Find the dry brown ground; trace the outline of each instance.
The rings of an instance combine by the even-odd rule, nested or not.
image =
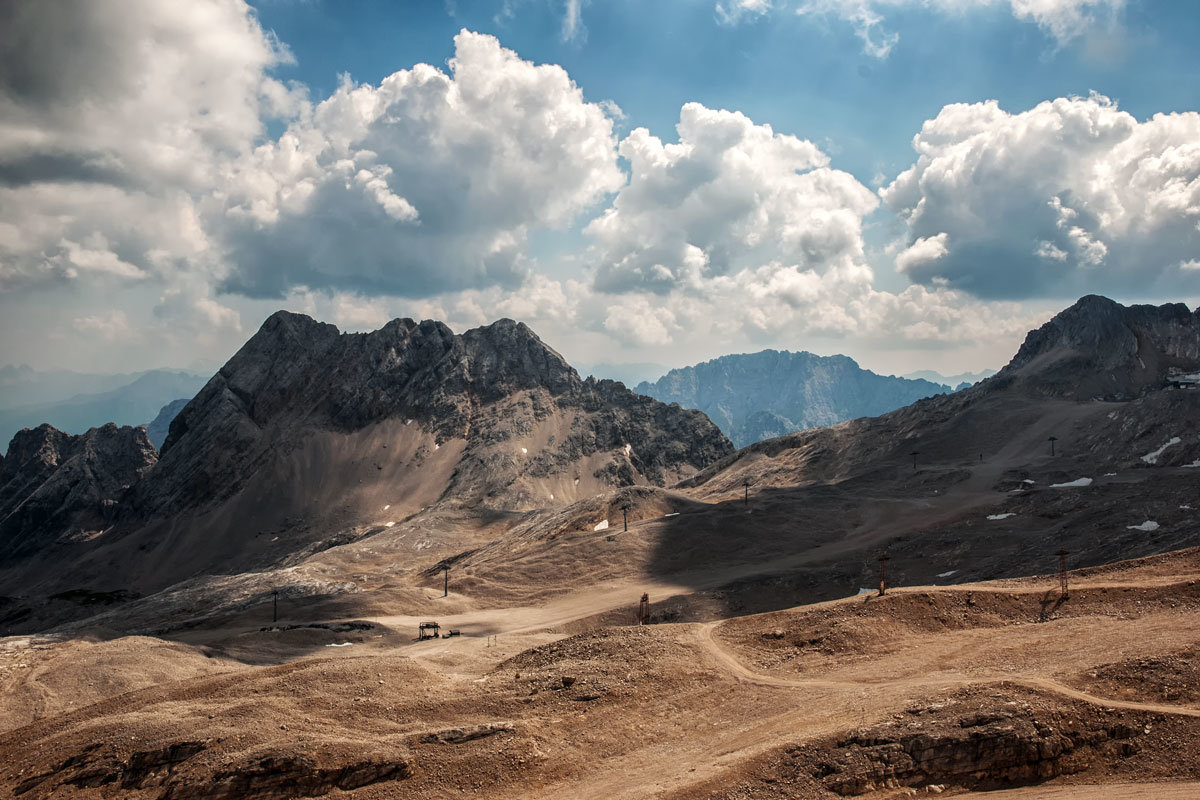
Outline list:
[[[1048,784],[1071,800],[1124,796],[1107,783],[1135,784],[1145,797],[1184,797],[1199,778],[1200,707],[1194,700],[1194,661],[1200,630],[1200,554],[1193,550],[1074,575],[1070,600],[1056,604],[1047,578],[911,589],[711,623],[605,628],[565,638],[569,623],[627,603],[634,584],[619,583],[562,594],[539,606],[462,612],[460,638],[412,642],[413,617],[367,618],[356,627],[192,631],[186,645],[145,637],[4,640],[0,660],[5,732],[0,735],[0,785],[22,797],[291,797],[295,796],[559,798],[834,797],[813,780],[810,768],[854,731],[916,726],[919,731],[953,730],[964,710],[1063,720],[1087,730],[1122,729],[1121,748],[1081,748],[1070,771]],[[1169,664],[1156,681],[1146,681],[1136,664]],[[944,783],[947,793],[962,793],[974,780]],[[902,796],[898,787],[877,792],[879,797]],[[1180,684],[1187,690],[1168,697],[1162,690]]]

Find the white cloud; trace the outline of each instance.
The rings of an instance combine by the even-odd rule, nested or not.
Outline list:
[[[767,125],[756,125],[741,113],[712,110],[693,102],[682,107],[677,142],[665,144],[642,127],[633,131],[620,145],[620,152],[630,163],[631,176],[606,211],[584,229],[594,243],[589,256],[597,268],[596,286],[614,292],[641,289],[665,292],[677,287],[698,286],[706,279],[777,261],[822,270],[862,259],[861,218],[878,206],[877,197],[849,174],[828,168],[828,157],[811,142],[776,133]]]
[[[584,209],[622,185],[611,121],[599,104],[589,103],[561,66],[531,64],[501,46],[494,37],[463,31],[456,37],[450,75],[424,63],[392,74],[377,86],[346,84],[289,127],[278,141],[266,143],[232,169],[222,207],[224,218],[212,224],[221,231],[232,266],[224,287],[254,296],[284,296],[292,285],[420,297],[455,289],[521,285],[530,270],[523,254],[530,229],[565,227]]]
[[[565,5],[562,29],[562,37],[564,41],[569,41],[574,40],[580,36],[583,31],[581,15],[581,7],[586,0],[565,0]]]
[[[1102,95],[1085,98],[1060,98],[1019,113],[1006,113],[994,102],[948,105],[913,138],[918,159],[879,194],[908,225],[914,246],[897,258],[897,265],[911,280],[929,285],[939,282],[986,297],[1069,296],[1092,292],[1143,295],[1148,292],[1176,293],[1190,288],[1177,265],[1200,257],[1200,113],[1159,114],[1141,123]],[[939,237],[945,250],[938,259],[904,260],[913,250]]]
[[[771,0],[720,0],[715,7],[716,17],[721,24],[734,25],[747,18],[759,17],[769,12],[772,8]]]
[[[896,267],[901,272],[906,272],[915,267],[936,261],[944,256],[948,251],[947,243],[948,237],[944,232],[934,236],[919,238],[896,257]]]
[[[142,278],[161,275],[202,254],[207,242],[194,225],[194,198],[212,187],[222,162],[247,152],[263,129],[263,118],[296,107],[303,93],[272,80],[265,72],[288,56],[286,50],[263,31],[242,0],[198,0],[177,6],[150,0],[122,0],[101,4],[83,0],[67,0],[56,4],[11,3],[0,6],[0,217],[20,228],[20,238],[0,236],[0,288],[94,277]]]
[[[852,25],[857,36],[862,40],[864,52],[877,58],[886,58],[899,40],[899,35],[887,30],[887,14],[917,9],[945,13],[962,13],[994,6],[1006,6],[1016,19],[1034,23],[1060,44],[1068,42],[1104,21],[1118,20],[1125,5],[1125,0],[801,0],[796,13],[807,16],[829,16],[839,18]]]

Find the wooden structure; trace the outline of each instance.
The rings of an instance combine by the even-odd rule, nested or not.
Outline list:
[[[1066,557],[1069,553],[1064,549],[1060,549],[1057,554],[1059,558],[1060,594],[1063,599],[1068,599],[1069,595],[1068,590],[1068,580],[1066,564]]]
[[[440,625],[436,622],[430,621],[419,624],[418,635],[419,640],[434,639],[439,638],[440,634]]]
[[[646,625],[650,623],[650,605],[648,593],[643,593],[640,601],[638,613],[638,625]]]
[[[886,592],[887,578],[887,570],[886,565],[889,558],[886,552],[879,557],[880,569],[879,596],[884,596]]]

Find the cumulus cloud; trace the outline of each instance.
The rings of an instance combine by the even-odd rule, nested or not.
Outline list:
[[[415,297],[456,289],[520,285],[529,275],[523,252],[530,229],[562,227],[624,182],[617,164],[612,122],[601,105],[588,102],[561,66],[533,64],[504,49],[494,37],[463,31],[457,35],[449,74],[424,63],[392,74],[377,86],[346,83],[274,141],[262,145],[232,169],[223,201],[221,228],[231,267],[223,288],[257,297],[283,297],[290,287],[384,292]]]
[[[795,12],[801,15],[837,17],[852,25],[857,36],[862,40],[864,52],[877,58],[886,58],[899,40],[898,34],[888,31],[886,15],[890,12],[919,9],[948,13],[960,13],[993,6],[1008,7],[1015,18],[1034,23],[1060,44],[1070,41],[1101,22],[1116,20],[1125,7],[1125,0],[801,0]]]
[[[709,109],[691,102],[681,109],[677,143],[666,144],[643,128],[636,129],[620,144],[620,154],[629,160],[631,175],[608,209],[584,229],[594,243],[590,256],[596,267],[596,287],[611,292],[646,289],[658,292],[701,284],[705,279],[776,261],[822,270],[862,258],[861,218],[877,207],[877,197],[849,174],[829,168],[829,158],[810,142],[774,132],[768,125],[757,125],[741,113]]]
[[[49,4],[28,0],[0,4],[0,217],[7,225],[0,232],[0,288],[103,276],[131,279],[159,276],[202,253],[208,244],[195,225],[194,197],[210,188],[226,160],[249,152],[267,117],[295,109],[303,93],[268,77],[267,70],[290,57],[285,49],[263,31],[243,0],[196,0],[177,7],[152,0],[126,0],[102,4],[81,0]]]
[[[895,262],[913,282],[963,289],[982,297],[1068,297],[1092,291],[1138,295],[1150,291],[1176,292],[1187,289],[1189,277],[1178,267],[1200,255],[1200,113],[1159,114],[1141,123],[1104,96],[1061,98],[1020,113],[1007,113],[995,102],[948,105],[913,138],[918,159],[879,194],[908,225],[912,244]]]

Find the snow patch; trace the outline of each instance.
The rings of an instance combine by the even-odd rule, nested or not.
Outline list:
[[[631,455],[632,451],[632,447],[629,443],[625,444],[623,449],[624,453],[627,457]]]
[[[385,522],[385,527],[389,528],[394,527],[395,523],[394,521],[390,521],[386,523]]]
[[[600,531],[605,530],[609,528],[609,520],[605,519],[595,525],[593,531]]]
[[[1024,479],[1022,482],[1029,485],[1035,484],[1035,481],[1031,479]]]
[[[936,577],[940,578],[944,578],[949,577],[956,574],[957,570],[950,570],[942,573],[938,573]]]
[[[350,646],[354,643],[348,642],[342,643],[330,643],[325,645],[331,647],[341,647]]]
[[[988,515],[987,518],[989,520],[1001,520],[1009,518],[1015,516],[1015,513],[1009,512],[1010,513],[1005,513]]]
[[[1200,468],[1200,459],[1197,460],[1189,464],[1181,465],[1185,468]]]
[[[389,510],[391,506],[391,504],[386,504],[383,508],[384,511]]]
[[[579,478],[575,478],[574,481],[574,485],[578,485],[580,481],[580,479]]]
[[[521,452],[522,454],[526,454],[528,453],[528,449],[524,447],[521,447]]]
[[[550,492],[549,499],[553,501],[554,499],[554,494]]]
[[[1089,477],[1084,477],[1068,482],[1055,484],[1051,484],[1049,488],[1073,488],[1090,486],[1093,483],[1093,479]]]
[[[1186,504],[1178,506],[1180,510],[1192,510],[1192,506],[1187,504]]]
[[[279,538],[278,536],[274,536],[271,541],[273,542],[278,540]]]
[[[435,451],[439,449],[440,449],[440,444],[436,443],[434,445],[434,449]]]
[[[1108,473],[1104,473],[1104,477],[1113,477],[1117,475],[1118,474],[1114,472],[1110,472]]]
[[[1141,460],[1149,464],[1156,464],[1159,457],[1167,448],[1173,445],[1178,444],[1183,440],[1177,436],[1173,436],[1164,444],[1159,448],[1141,457]]]
[[[1156,521],[1147,520],[1138,525],[1125,526],[1129,529],[1150,532],[1158,530],[1160,526]]]
[[[680,512],[673,512],[664,515],[664,518],[678,516]]]

